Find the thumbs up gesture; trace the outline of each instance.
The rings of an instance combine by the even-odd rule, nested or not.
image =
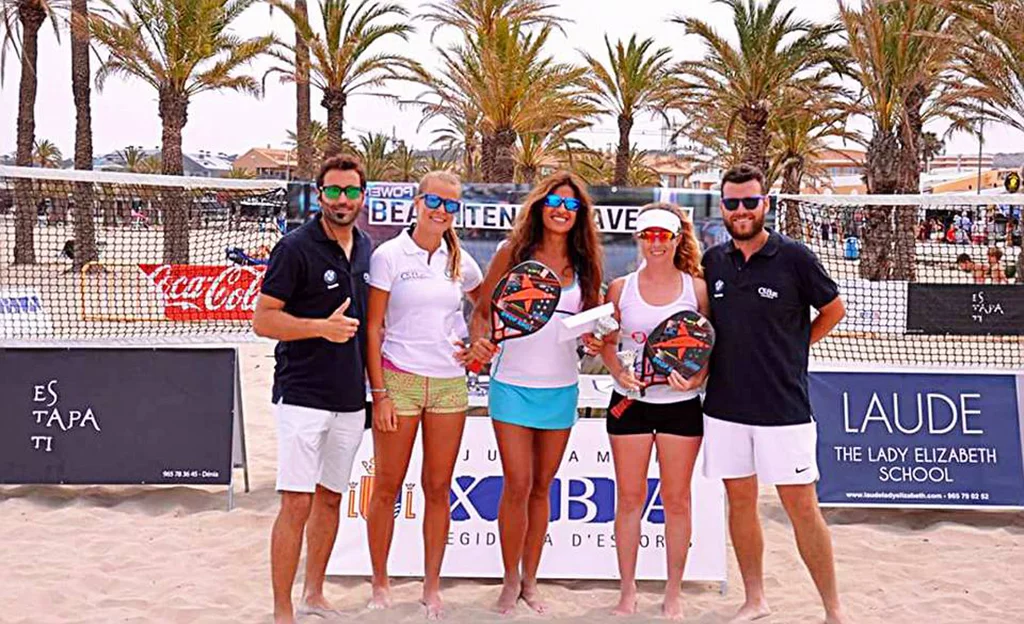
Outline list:
[[[344,315],[351,303],[350,298],[346,298],[340,307],[326,319],[322,321],[320,335],[325,339],[337,343],[344,343],[351,339],[357,332],[359,325],[358,319],[348,317]]]

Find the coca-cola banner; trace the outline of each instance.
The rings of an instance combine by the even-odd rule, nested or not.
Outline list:
[[[252,318],[266,266],[249,266],[227,265],[223,266],[195,265],[139,264],[139,268],[154,287],[158,289],[166,319],[174,321],[202,321],[213,320],[246,321]]]

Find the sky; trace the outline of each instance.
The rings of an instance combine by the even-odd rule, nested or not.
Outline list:
[[[663,0],[561,0],[559,14],[574,20],[565,26],[566,34],[554,33],[548,44],[550,53],[560,60],[579,62],[581,48],[600,58],[605,56],[603,38],[653,37],[658,45],[670,47],[677,60],[701,58],[703,49],[696,37],[686,36],[682,26],[669,21],[673,15],[690,15],[704,18],[722,32],[729,33],[730,12],[727,7],[704,0],[675,1]],[[207,151],[240,154],[252,147],[283,147],[295,118],[294,84],[282,84],[272,75],[262,99],[226,92],[203,93],[192,100],[182,142],[185,152]],[[94,153],[99,156],[131,145],[154,148],[160,145],[161,130],[155,91],[140,80],[110,78],[102,91],[92,90]],[[69,33],[62,31],[59,44],[48,24],[40,33],[38,98],[36,105],[36,139],[53,141],[68,159],[73,153],[75,113],[71,90]],[[369,131],[391,133],[418,149],[428,148],[432,138],[429,131],[438,123],[418,130],[419,111],[367,95],[354,95],[345,110],[345,133],[349,137]],[[9,53],[0,95],[0,153],[12,153],[15,148],[19,68],[16,58]],[[234,31],[243,38],[273,31],[284,40],[293,41],[293,31],[281,11],[270,12],[266,4],[256,4],[238,19]],[[429,27],[421,22],[408,43],[392,41],[392,47],[430,66],[438,57],[429,38]],[[985,133],[985,152],[1022,151],[1024,134],[1008,128],[992,126]],[[651,118],[637,121],[632,138],[641,149],[661,148],[665,135],[661,121]],[[607,118],[577,136],[592,147],[603,148],[618,141],[614,119]],[[802,0],[789,3],[784,6],[798,6],[798,16],[817,21],[829,20],[836,15],[836,5],[832,1]],[[961,133],[947,140],[946,154],[978,153],[977,139]],[[388,89],[408,99],[421,91],[413,85],[396,83]],[[320,95],[314,88],[311,100],[314,119],[326,120],[326,111],[319,105]],[[418,0],[395,0],[415,15],[423,4]],[[260,78],[271,63],[254,63],[251,73]],[[943,133],[945,127],[938,125],[929,129]],[[858,124],[859,130],[868,131],[866,124]],[[93,73],[98,63],[94,56],[92,63]]]

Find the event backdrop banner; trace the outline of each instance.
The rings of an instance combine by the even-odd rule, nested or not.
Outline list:
[[[908,288],[907,309],[907,332],[911,334],[942,335],[1024,335],[1024,288],[1018,285],[944,284],[929,284],[911,283]]]
[[[76,348],[72,349],[0,349],[0,484],[229,484],[231,479],[236,353],[233,349]]]
[[[810,377],[810,396],[818,423],[819,497],[823,503],[842,505],[1024,507],[1024,469],[1022,457],[1020,377],[1014,375],[814,372]]]
[[[703,216],[717,205],[718,193],[654,187],[642,188],[590,187],[590,192],[595,205],[595,219],[601,232],[632,234],[637,213],[643,205],[656,201],[669,201],[677,204],[693,217],[694,211]],[[463,185],[463,211],[456,216],[456,226],[462,228],[494,230],[509,230],[530,187],[521,185],[467,184]],[[417,188],[416,184],[372,182],[368,184],[366,204],[369,224],[373,226],[394,225],[407,225],[415,219],[413,200]]]
[[[539,576],[543,578],[618,579],[613,532],[615,504],[614,470],[603,419],[581,419],[574,428],[568,447],[550,494],[551,522]],[[501,578],[502,570],[497,523],[498,504],[502,486],[502,471],[490,419],[472,416],[467,421],[450,494],[452,519],[443,571],[444,576]],[[367,544],[365,517],[373,482],[372,435],[367,432],[355,462],[350,487],[343,500],[340,530],[327,570],[330,575],[369,575],[371,571]],[[692,544],[684,576],[688,580],[725,581],[726,575],[724,492],[721,483],[703,479],[697,469],[692,483],[693,527]],[[422,539],[423,499],[420,487],[421,447],[417,440],[408,472],[394,509],[396,524],[388,571],[394,576],[419,576],[424,572]],[[665,579],[664,515],[661,504],[656,461],[652,456],[647,500],[644,506],[638,568],[639,579]]]

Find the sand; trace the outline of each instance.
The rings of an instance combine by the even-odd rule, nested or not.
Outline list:
[[[277,505],[274,484],[276,455],[274,427],[268,400],[273,359],[268,345],[243,346],[243,372],[252,493],[236,495],[236,509],[227,513],[224,488],[168,487],[2,487],[0,496],[0,623],[92,622],[272,622],[269,575],[269,536]],[[1024,615],[1024,513],[851,510],[830,510],[825,513],[833,532],[841,591],[852,622],[928,622],[936,624],[970,622],[1021,622]],[[787,519],[772,490],[763,491],[762,511],[766,532],[766,571],[768,595],[776,614],[764,622],[781,623],[819,622],[822,616],[814,588],[799,559]],[[622,621],[607,615],[617,596],[614,581],[543,582],[543,591],[554,608],[549,619],[529,614],[523,605],[511,620],[601,622]],[[326,592],[348,619],[370,622],[422,622],[418,580],[396,580],[396,607],[389,613],[369,613],[363,608],[370,590],[365,578],[330,578]],[[740,580],[730,545],[728,593],[722,597],[713,583],[685,583],[687,622],[724,623],[743,598]],[[497,581],[446,579],[445,591],[452,623],[503,621],[487,610],[499,592]],[[624,621],[647,621],[658,614],[660,583],[641,585],[640,614]],[[326,622],[309,616],[305,622]]]

